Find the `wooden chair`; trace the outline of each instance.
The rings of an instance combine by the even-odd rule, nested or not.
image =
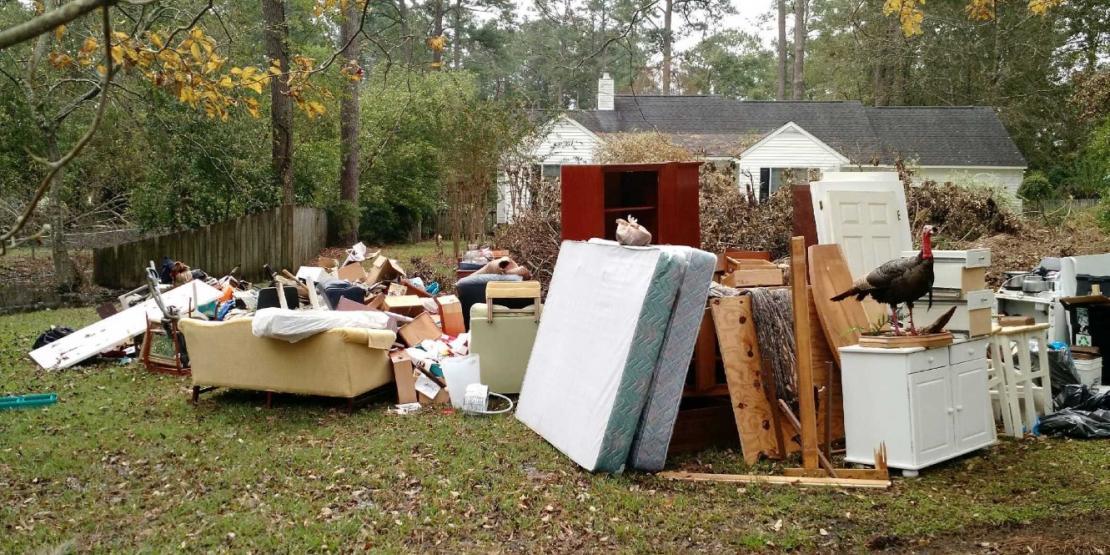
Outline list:
[[[1051,389],[1051,374],[1047,352],[1047,341],[1048,323],[1012,327],[996,327],[991,338],[991,358],[992,372],[991,383],[997,386],[1006,434],[1018,438],[1022,437],[1024,431],[1031,432],[1039,415],[1050,414],[1054,411]],[[1038,357],[1038,369],[1034,371],[1032,367],[1031,343],[1035,344]],[[1037,411],[1036,394],[1041,397],[1042,411]],[[1035,384],[1034,380],[1040,380],[1039,391]],[[1016,366],[1013,358],[1016,351],[1017,358]]]

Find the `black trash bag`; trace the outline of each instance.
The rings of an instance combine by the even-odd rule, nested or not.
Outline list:
[[[1073,438],[1084,439],[1110,439],[1110,410],[1101,409],[1092,411],[1086,411],[1069,408],[1065,408],[1050,415],[1045,416],[1040,419],[1037,432],[1046,435],[1060,435]]]
[[[1059,395],[1066,386],[1072,384],[1080,384],[1081,382],[1075,367],[1073,358],[1069,349],[1062,349],[1058,350],[1049,350],[1048,355],[1050,370],[1052,390],[1053,396]],[[1033,357],[1034,366],[1039,363],[1039,357]]]
[[[33,350],[38,349],[44,346],[71,334],[75,331],[71,328],[67,327],[51,326],[51,328],[37,337],[33,344]]]
[[[1110,410],[1110,391],[1101,392],[1096,388],[1084,385],[1068,385],[1054,398],[1055,406],[1059,409],[1068,408],[1085,411],[1104,410]]]

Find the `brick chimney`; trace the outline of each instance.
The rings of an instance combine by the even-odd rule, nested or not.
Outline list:
[[[611,111],[615,109],[614,92],[615,86],[613,80],[606,71],[598,81],[597,110],[602,111]]]

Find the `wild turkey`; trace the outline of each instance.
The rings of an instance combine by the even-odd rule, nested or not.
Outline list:
[[[913,318],[913,303],[924,295],[929,294],[929,306],[932,307],[932,288],[934,279],[931,237],[936,234],[936,228],[931,225],[924,225],[922,233],[922,247],[917,256],[912,258],[899,258],[886,262],[853,284],[852,288],[835,296],[831,300],[840,301],[854,295],[859,301],[868,296],[881,303],[890,305],[892,310],[891,323],[895,335],[903,335],[897,319],[898,304],[905,303],[909,310],[910,332],[915,335],[918,333]]]

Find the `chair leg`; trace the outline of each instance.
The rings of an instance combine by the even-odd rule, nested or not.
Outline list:
[[[1051,369],[1049,364],[1046,340],[1047,331],[1037,333],[1035,338],[1038,350],[1039,371],[1038,373],[1041,379],[1042,388],[1041,392],[1045,415],[1054,413],[1052,390]]]
[[[1010,390],[1006,366],[1003,361],[1004,345],[1008,346],[1008,342],[1002,336],[996,336],[991,339],[991,346],[990,350],[992,367],[997,383],[997,388],[1000,410],[1006,435],[1019,438],[1021,437],[1020,425],[1014,415],[1012,404],[1012,394]]]
[[[201,390],[200,386],[193,385],[192,390],[191,401],[194,406],[199,402],[199,397]]]
[[[1018,343],[1017,347],[1019,363],[1021,375],[1018,382],[1022,384],[1022,396],[1025,410],[1024,421],[1026,425],[1026,429],[1031,432],[1036,422],[1037,416],[1034,393],[1033,389],[1034,385],[1031,377],[1032,371],[1031,356],[1028,343],[1030,338],[1029,334],[1022,333],[1017,336]]]
[[[266,408],[271,410],[272,406],[272,392],[268,391],[266,393]]]

